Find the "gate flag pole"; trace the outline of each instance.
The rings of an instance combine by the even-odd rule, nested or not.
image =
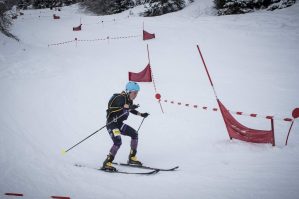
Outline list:
[[[293,120],[289,129],[286,140],[285,145],[287,145],[290,133],[294,123],[295,119],[299,117],[299,108],[295,108],[292,113],[293,119]]]
[[[148,43],[147,46],[147,50],[148,56],[148,60],[150,67],[152,77],[152,81],[154,86],[154,91],[155,89],[156,96],[159,95],[157,92],[156,86],[153,74],[151,67],[150,59],[149,50]],[[159,102],[162,113],[164,113],[161,103],[160,97],[159,100],[157,97],[158,101],[158,104]]]
[[[218,102],[218,99],[214,86],[210,76],[209,72],[205,63],[205,61],[203,57],[200,49],[198,45],[197,44],[197,48],[198,50],[203,63],[207,74],[211,85],[213,89],[215,97],[216,97],[216,98]]]

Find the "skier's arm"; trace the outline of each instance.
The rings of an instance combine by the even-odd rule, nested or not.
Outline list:
[[[141,113],[136,110],[131,110],[130,112],[134,114],[145,118],[149,116],[149,113],[145,112],[146,113]]]
[[[140,113],[136,110],[139,106],[140,105],[130,104],[132,105],[126,104],[125,103],[124,108],[129,110],[130,112],[131,113],[135,115],[140,115]]]
[[[137,111],[138,110],[133,109],[129,111],[131,112],[130,113],[134,114],[135,115],[139,115],[141,113]]]

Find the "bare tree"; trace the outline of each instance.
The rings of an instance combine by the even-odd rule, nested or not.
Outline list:
[[[12,21],[11,16],[8,15],[7,12],[14,4],[13,5],[13,0],[11,1],[2,1],[0,0],[0,32],[1,32],[5,35],[18,41],[20,40],[14,35],[9,32],[9,29],[12,24]],[[15,2],[16,4],[16,1]]]

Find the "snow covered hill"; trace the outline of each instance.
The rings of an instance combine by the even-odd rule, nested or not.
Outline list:
[[[218,106],[195,45],[200,46],[211,74],[218,96],[229,109],[280,117],[290,117],[293,109],[298,107],[299,97],[298,87],[299,69],[299,3],[287,9],[272,12],[262,11],[249,14],[217,17],[213,16],[212,1],[198,1],[181,11],[158,17],[148,18],[137,17],[138,9],[115,15],[101,17],[82,13],[76,5],[65,7],[59,12],[48,10],[27,10],[15,22],[11,31],[21,39],[20,44],[0,34],[0,133],[0,198],[13,198],[4,194],[10,192],[23,193],[25,198],[47,198],[58,195],[81,199],[108,198],[186,198],[237,199],[241,198],[294,199],[298,197],[299,171],[299,123],[295,121],[288,145],[283,146],[291,122],[275,120],[276,147],[266,144],[253,144],[229,139],[221,113],[166,103],[162,103],[165,114],[161,113],[160,107],[155,98],[154,86],[150,83],[140,83],[142,89],[134,103],[140,104],[139,111],[152,114],[144,121],[139,133],[138,158],[146,165],[160,167],[181,166],[176,172],[161,172],[152,176],[143,176],[111,174],[85,168],[74,167],[75,162],[95,167],[100,167],[113,143],[105,129],[62,156],[61,151],[70,147],[104,125],[107,102],[113,93],[121,92],[128,80],[128,71],[140,72],[148,64],[146,46],[149,45],[151,63],[158,91],[164,99],[210,107]],[[238,121],[252,128],[270,129],[270,120],[237,116]],[[123,144],[116,157],[116,162],[125,162],[128,156],[130,139],[122,136]],[[143,22],[146,31],[156,34],[156,38],[145,42],[141,37]],[[137,129],[142,118],[131,115],[127,123]],[[88,40],[51,46],[49,44],[75,40]],[[80,24],[81,19],[82,31],[75,32],[71,29]],[[124,36],[136,36],[126,39],[110,39]],[[52,14],[60,15],[60,20],[54,20]],[[138,169],[121,168],[131,171]]]

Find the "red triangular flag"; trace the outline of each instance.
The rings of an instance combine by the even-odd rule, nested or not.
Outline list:
[[[152,82],[151,68],[149,63],[144,70],[138,73],[129,72],[129,81],[142,82]]]
[[[81,28],[82,24],[78,25],[80,26],[74,27],[73,26],[73,31],[81,31]]]
[[[54,13],[53,15],[53,19],[60,19],[60,16],[55,15]]]
[[[143,31],[143,40],[147,40],[155,38],[155,34],[153,34],[149,33],[144,30]]]

